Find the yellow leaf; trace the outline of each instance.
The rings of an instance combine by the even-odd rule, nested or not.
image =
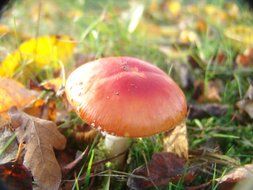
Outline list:
[[[4,35],[10,32],[10,30],[8,26],[0,24],[0,36]]]
[[[212,5],[209,4],[204,7],[204,13],[208,16],[209,16],[212,22],[219,23],[223,23],[227,21],[228,20],[228,16],[226,12],[223,11],[223,10],[216,6]]]
[[[227,10],[228,15],[233,19],[234,19],[238,18],[240,11],[236,3],[232,2],[227,2],[225,5],[225,10]]]
[[[168,9],[170,13],[174,16],[178,16],[180,13],[181,9],[181,5],[179,1],[175,0],[173,1],[169,1],[168,4]]]
[[[41,86],[45,88],[47,90],[51,90],[55,92],[56,92],[60,89],[63,84],[63,82],[62,78],[54,78],[43,82],[42,84],[41,82]]]
[[[51,36],[44,36],[37,38],[33,38],[21,44],[17,50],[10,54],[5,58],[0,66],[0,76],[11,77],[14,75],[18,68],[22,66],[25,69],[27,65],[31,69],[35,71],[35,69],[52,68],[58,68],[59,66],[58,60],[64,63],[71,57],[74,48],[76,44],[69,36],[61,35],[63,36],[53,35]]]
[[[32,91],[27,89],[20,83],[14,80],[6,78],[1,78],[0,76],[0,113],[2,113],[6,111],[8,111],[9,108],[13,106],[16,106],[20,108],[23,107],[31,102],[36,99],[35,94],[36,93]]]
[[[157,11],[158,11],[159,7],[159,3],[158,0],[151,0],[151,2],[149,6],[149,12],[152,12],[150,13]]]
[[[185,30],[181,31],[179,38],[179,41],[183,43],[199,43],[199,39],[197,34],[193,31],[189,30]]]
[[[244,25],[240,25],[236,26],[233,26],[226,29],[224,33],[226,37],[230,39],[233,43],[234,46],[240,49],[242,49],[242,45],[245,48],[253,46],[253,27],[248,26]]]

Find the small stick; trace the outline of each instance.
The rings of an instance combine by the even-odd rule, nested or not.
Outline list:
[[[16,155],[16,159],[15,157],[14,162],[18,163],[22,163],[22,153],[24,149],[25,145],[26,144],[22,142],[22,143],[19,144],[18,150]]]

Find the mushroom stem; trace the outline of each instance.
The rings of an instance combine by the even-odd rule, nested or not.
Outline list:
[[[105,140],[105,147],[108,152],[108,156],[111,157],[115,156],[127,150],[129,147],[131,143],[131,140],[129,138],[125,137],[119,137],[107,134],[106,133]],[[116,159],[116,163],[120,165],[122,165],[124,163],[125,157],[127,155],[123,154],[125,155],[120,156]]]
[[[172,130],[165,133],[165,136],[163,140],[164,151],[168,152],[172,152],[176,154],[181,157],[188,159],[188,144],[187,133],[187,129],[185,121],[182,122],[182,123],[178,125],[173,129]]]

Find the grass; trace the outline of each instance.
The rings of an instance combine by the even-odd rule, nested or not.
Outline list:
[[[174,70],[173,62],[177,61],[187,63],[187,58],[184,54],[180,58],[173,59],[168,55],[160,51],[160,47],[163,43],[168,47],[178,46],[179,53],[183,52],[188,56],[197,57],[194,55],[203,56],[195,60],[200,67],[192,70],[192,74],[196,80],[204,81],[206,87],[211,80],[220,79],[223,85],[223,92],[221,96],[221,103],[229,105],[229,111],[223,117],[212,117],[201,119],[187,120],[190,150],[210,149],[226,157],[215,157],[211,154],[205,158],[197,158],[198,162],[206,158],[207,163],[202,170],[204,177],[197,177],[192,184],[201,184],[212,180],[211,189],[217,189],[217,179],[231,169],[231,162],[242,165],[252,162],[253,151],[253,125],[249,122],[242,124],[232,119],[234,114],[238,112],[234,106],[237,101],[243,97],[249,85],[248,81],[252,74],[252,68],[235,68],[234,60],[237,54],[244,49],[235,49],[231,42],[222,34],[225,28],[223,24],[214,22],[210,17],[204,18],[208,26],[207,32],[199,33],[200,46],[179,47],[175,42],[167,42],[169,37],[160,33],[155,34],[139,27],[132,33],[128,33],[129,19],[123,17],[122,12],[126,12],[131,5],[124,1],[102,0],[98,1],[86,0],[64,1],[60,0],[52,1],[41,1],[41,6],[37,1],[27,0],[25,4],[23,1],[17,1],[13,6],[3,17],[1,22],[11,28],[18,35],[8,35],[0,37],[0,56],[2,60],[6,54],[15,50],[19,43],[28,37],[49,34],[68,34],[77,41],[76,53],[83,55],[86,60],[90,57],[96,58],[107,56],[115,56],[126,55],[140,58],[155,64],[168,73]],[[162,151],[162,134],[150,138],[136,139],[133,144],[129,153],[129,158],[125,173],[120,175],[126,176],[139,166],[151,160],[152,153]],[[92,163],[104,155],[95,147],[90,150],[86,171],[81,170],[72,189],[86,189],[89,185]],[[126,177],[122,179],[112,172],[113,166],[104,167],[109,170],[105,177],[99,177],[105,180],[101,188],[106,189],[112,188],[116,189],[125,188]],[[228,21],[228,25],[242,24],[253,25],[252,15],[243,4],[239,4],[241,17]],[[146,11],[143,17],[147,20],[164,25],[174,26],[175,19],[164,16],[162,17],[150,17]],[[215,58],[218,52],[225,52],[227,59],[221,66]],[[166,189],[183,189],[182,183],[175,184],[169,183]],[[194,89],[186,90],[188,102],[196,102],[192,97]],[[215,6],[224,7],[225,0],[209,1]],[[78,179],[83,173],[87,173],[84,185],[79,185]],[[67,73],[75,67],[74,60],[71,60],[66,67]],[[213,150],[218,144],[220,148],[218,152]],[[53,74],[49,73],[44,79]]]

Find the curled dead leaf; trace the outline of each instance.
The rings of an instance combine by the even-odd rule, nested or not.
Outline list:
[[[237,183],[244,181],[247,179],[252,179],[253,177],[253,164],[249,164],[235,169],[230,172],[222,177],[218,179],[219,189],[222,190],[233,190]],[[246,188],[241,188],[243,189],[245,189]],[[240,188],[236,188],[239,189],[241,189]],[[241,187],[243,187],[242,185]]]
[[[13,108],[8,112],[11,118],[11,122],[12,126],[15,130],[16,135],[19,142],[26,144],[25,149],[24,164],[27,168],[31,170],[33,176],[39,188],[39,189],[52,190],[58,190],[61,180],[61,169],[55,157],[54,153],[53,148],[61,150],[65,148],[66,140],[64,136],[58,131],[56,126],[53,122],[33,117],[21,112],[14,108]]]

